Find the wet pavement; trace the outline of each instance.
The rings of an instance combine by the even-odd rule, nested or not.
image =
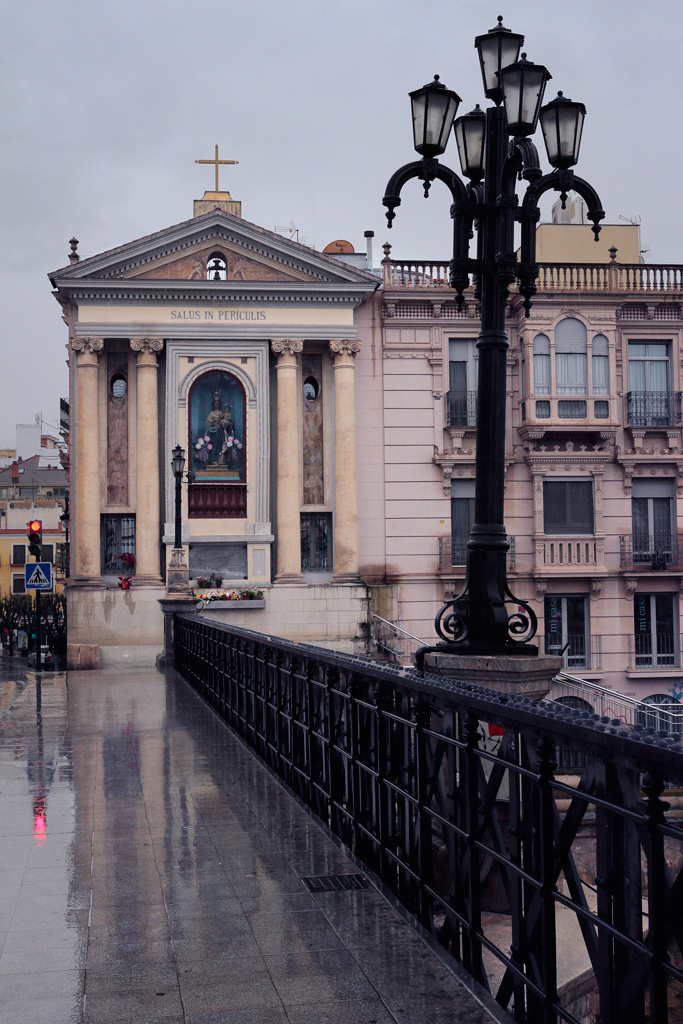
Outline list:
[[[311,894],[303,877],[357,874],[359,870],[173,671],[142,670],[68,673],[35,675],[5,660],[0,673],[0,1024],[351,1024],[484,1024],[492,1019],[375,889]]]

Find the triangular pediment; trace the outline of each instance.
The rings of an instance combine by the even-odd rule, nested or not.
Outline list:
[[[220,287],[221,282],[207,281],[207,260],[216,252],[226,259],[228,281],[233,288],[249,282],[307,286],[361,286],[363,291],[372,290],[378,281],[372,275],[339,262],[333,258],[221,210],[214,210],[181,223],[100,254],[79,261],[49,275],[54,285],[59,288],[98,282],[160,282],[171,282]]]

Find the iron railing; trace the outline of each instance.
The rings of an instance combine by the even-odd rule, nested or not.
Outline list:
[[[389,660],[396,664],[413,664],[413,656],[419,648],[427,645],[427,641],[419,639],[396,624],[376,614],[372,614],[371,635],[380,656]]]
[[[448,427],[476,427],[477,403],[477,391],[471,391],[449,390],[446,396],[446,414]]]
[[[576,1023],[590,1011],[606,1022],[671,1024],[682,993],[683,829],[661,796],[666,784],[683,784],[683,747],[679,737],[545,701],[536,706],[528,699],[273,638],[194,617],[175,616],[175,663],[181,673],[366,867],[466,971],[521,1023]],[[555,750],[567,748],[584,758],[579,780],[573,783],[555,776]],[[572,945],[571,970],[561,951]]]
[[[675,533],[652,533],[620,537],[620,563],[621,569],[631,571],[656,571],[677,570],[683,567],[681,556],[683,549],[680,536]]]
[[[562,655],[564,667],[569,670],[580,669],[596,671],[602,668],[602,637],[598,635],[584,634],[548,634],[538,637],[541,652],[547,655]]]
[[[632,391],[627,393],[627,422],[629,426],[638,427],[662,427],[675,426],[681,424],[681,413],[682,407],[681,392],[657,391]]]
[[[643,701],[608,688],[596,682],[583,679],[562,670],[553,680],[549,698],[554,701],[564,702],[569,706],[613,719],[619,719],[624,725],[652,725],[657,729],[662,728],[671,733],[683,734],[683,704],[671,696],[667,702],[647,700]]]
[[[633,669],[646,668],[674,668],[681,665],[681,644],[683,639],[680,635],[669,632],[645,632],[635,634],[629,637],[629,668]]]

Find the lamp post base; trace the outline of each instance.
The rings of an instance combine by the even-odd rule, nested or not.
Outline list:
[[[558,656],[538,656],[536,649],[532,648],[535,653],[530,655],[529,650],[523,647],[513,652],[493,655],[489,653],[454,653],[446,649],[441,651],[433,647],[423,654],[424,671],[503,692],[521,695],[535,701],[541,700],[550,690],[554,676],[562,669],[563,659]]]

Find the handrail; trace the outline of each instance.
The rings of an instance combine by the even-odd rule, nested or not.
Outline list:
[[[397,624],[385,619],[377,614],[373,613],[372,618],[381,622],[390,627],[395,632],[407,637],[422,646],[426,645],[428,642],[416,637],[407,631],[398,626]]]
[[[585,692],[591,692],[611,702],[616,702],[632,710],[634,715],[640,714],[649,716],[658,715],[666,716],[672,724],[676,726],[676,731],[683,729],[683,706],[680,705],[681,711],[669,710],[677,705],[672,697],[671,706],[662,704],[652,704],[603,686],[595,681],[584,679],[562,669],[554,679],[566,686]],[[551,700],[557,699],[550,696]]]
[[[174,616],[174,653],[177,670],[333,833],[355,859],[385,885],[434,940],[507,1010],[513,1002],[516,1021],[575,1020],[573,986],[559,984],[556,955],[568,938],[562,917],[573,914],[572,940],[583,976],[594,976],[595,1013],[607,1020],[643,1020],[646,993],[657,994],[657,1024],[673,1023],[675,991],[669,993],[669,978],[683,985],[681,915],[683,828],[664,800],[665,786],[683,783],[683,744],[680,733],[669,734],[641,721],[630,727],[616,719],[544,700],[538,705],[525,697],[266,635],[198,617]],[[589,880],[575,859],[576,845],[591,841],[584,822],[598,838]],[[575,756],[580,777],[572,781],[556,770],[558,751]],[[501,912],[490,915],[493,900]]]

